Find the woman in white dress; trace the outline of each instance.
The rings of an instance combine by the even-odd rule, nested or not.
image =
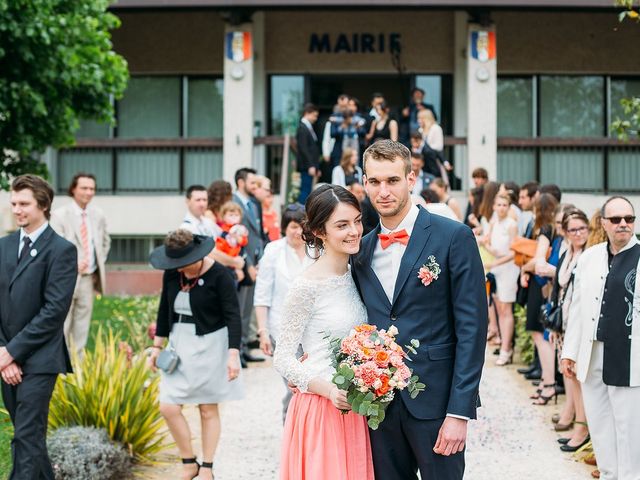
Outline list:
[[[312,264],[315,260],[307,254],[302,236],[302,227],[305,217],[304,205],[296,203],[286,207],[281,219],[282,233],[284,238],[268,243],[260,260],[260,268],[257,276],[254,297],[254,304],[260,342],[260,347],[265,355],[272,356],[274,347],[277,344],[281,327],[285,297],[295,278],[299,276],[303,270]],[[287,387],[283,402],[283,419],[285,418],[289,403],[292,397],[292,392]]]
[[[518,278],[520,271],[513,261],[514,254],[510,247],[517,234],[517,222],[509,216],[510,204],[510,198],[506,195],[498,194],[495,198],[493,207],[494,217],[491,222],[488,235],[484,238],[483,242],[488,251],[495,257],[494,261],[487,265],[487,269],[496,277],[496,292],[493,298],[497,309],[501,343],[500,353],[495,365],[502,366],[511,363],[513,354],[512,345],[514,330],[514,320],[512,306],[516,298]]]
[[[362,231],[360,205],[355,197],[343,187],[332,185],[322,185],[307,198],[306,209],[308,219],[304,226],[303,237],[307,245],[322,253],[317,262],[305,270],[290,288],[286,299],[280,334],[274,354],[274,364],[277,370],[299,389],[290,403],[284,428],[280,472],[280,480],[374,480],[373,467],[366,418],[350,412],[344,415],[340,410],[349,410],[346,394],[330,381],[335,370],[332,366],[327,335],[334,337],[345,337],[353,327],[366,322],[366,311],[355,286],[349,266],[349,256],[358,253]],[[300,362],[297,357],[299,344],[308,355],[307,361]]]

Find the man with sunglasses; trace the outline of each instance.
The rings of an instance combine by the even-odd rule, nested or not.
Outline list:
[[[569,323],[565,334],[562,361],[563,368],[568,376],[575,375],[582,384],[586,416],[602,480],[637,480],[640,470],[640,456],[637,449],[640,444],[640,416],[634,411],[640,403],[640,284],[637,280],[640,267],[640,245],[634,232],[635,216],[634,207],[627,198],[616,196],[608,199],[602,208],[602,225],[609,241],[594,246],[583,253],[576,268]]]

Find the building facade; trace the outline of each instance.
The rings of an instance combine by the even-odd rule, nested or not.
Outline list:
[[[640,200],[640,142],[621,144],[610,131],[612,121],[622,115],[620,98],[640,95],[640,64],[632,49],[640,43],[640,26],[630,22],[620,23],[610,0],[491,2],[444,0],[371,1],[213,0],[120,0],[112,8],[123,24],[113,34],[114,49],[127,59],[132,77],[123,99],[116,102],[117,126],[83,123],[76,147],[46,154],[57,189],[63,193],[72,175],[80,170],[96,174],[100,194],[94,201],[106,211],[115,241],[111,263],[139,262],[167,231],[176,227],[184,214],[183,191],[192,183],[208,184],[219,177],[231,181],[236,168],[252,165],[272,178],[277,189],[284,185],[283,161],[288,155],[283,136],[294,131],[304,102],[316,103],[325,119],[340,92],[357,96],[366,112],[372,92],[381,92],[396,113],[407,104],[411,87],[424,88],[427,102],[433,104],[447,138],[447,155],[466,189],[471,169],[483,165],[494,179],[556,183],[568,193],[565,198],[585,208],[595,208],[607,194],[617,192]]]

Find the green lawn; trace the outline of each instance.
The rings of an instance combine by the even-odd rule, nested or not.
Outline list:
[[[104,331],[111,330],[120,340],[128,342],[137,351],[147,345],[151,345],[151,340],[147,337],[146,332],[149,324],[154,323],[157,310],[157,297],[98,297],[95,302],[91,327],[91,332],[87,348],[93,350],[95,335],[100,328]],[[7,414],[0,412],[0,479],[7,479],[11,466],[10,442],[12,437],[12,427]],[[4,407],[0,398],[0,408]]]

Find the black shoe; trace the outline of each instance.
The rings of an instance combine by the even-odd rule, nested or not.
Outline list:
[[[259,349],[260,347],[260,343],[257,339],[247,343],[247,347],[250,349]]]
[[[245,361],[246,362],[264,362],[266,358],[262,357],[258,357],[254,356],[248,352],[243,352],[241,356]]]
[[[530,380],[536,380],[541,379],[542,373],[541,369],[536,369],[524,375],[525,379]]]
[[[533,364],[531,364],[527,367],[519,368],[517,370],[518,373],[523,374],[527,374],[537,369],[537,365]]]
[[[566,445],[570,440],[570,438],[562,437],[557,439],[558,443],[562,445]]]
[[[199,473],[201,465],[198,463],[196,458],[182,458],[182,464],[195,464],[197,467],[196,473],[192,478],[192,480],[197,478],[199,475]]]
[[[584,441],[580,444],[576,446],[571,446],[567,444],[565,444],[560,446],[560,450],[564,452],[574,452],[578,450],[588,443],[590,440],[590,435],[587,435]]]
[[[541,382],[541,381],[539,378],[538,380],[534,380],[531,382],[533,386],[539,386]]]

